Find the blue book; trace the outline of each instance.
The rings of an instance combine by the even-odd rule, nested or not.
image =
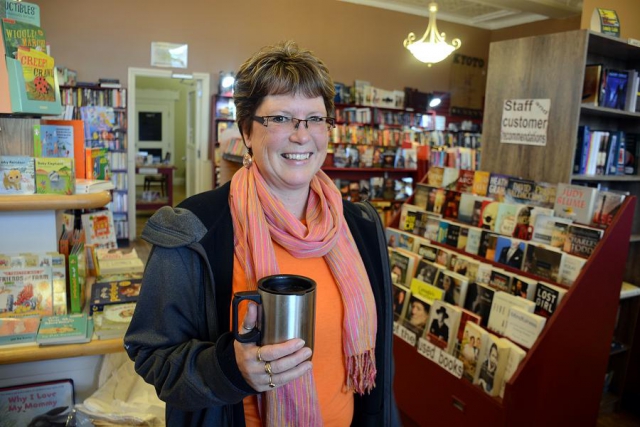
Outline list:
[[[574,162],[574,174],[585,174],[589,151],[590,135],[590,130],[589,126],[579,126],[578,129],[576,150],[576,154]]]
[[[62,315],[44,316],[41,321],[36,338],[36,342],[41,345],[81,343],[89,342],[93,333],[92,322],[86,313],[70,314]]]

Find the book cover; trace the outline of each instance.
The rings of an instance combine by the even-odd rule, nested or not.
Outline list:
[[[0,18],[6,18],[21,22],[29,23],[35,26],[40,26],[40,7],[36,4],[22,1],[20,2],[9,0],[0,0]]]
[[[86,313],[80,313],[78,314],[73,314],[46,316],[42,318],[36,338],[36,342],[41,345],[80,343],[90,342],[91,338],[89,334],[89,318]]]
[[[120,280],[102,281],[94,283],[92,287],[92,292],[89,309],[91,313],[103,311],[106,306],[114,304],[137,302],[142,282],[142,279],[134,279],[128,280]],[[106,276],[100,280],[109,279]]]
[[[144,264],[142,260],[138,258],[125,258],[121,259],[108,259],[98,260],[96,273],[100,276],[107,276],[124,273],[142,273],[144,270]]]
[[[498,211],[495,219],[493,231],[494,231],[505,236],[513,236],[517,227],[518,216],[521,212],[522,205],[507,203],[500,203],[498,206]]]
[[[36,130],[34,127],[34,139],[40,138],[41,144],[40,150],[36,141],[34,148],[34,153],[36,157],[70,157],[74,158],[75,174],[76,179],[82,179],[86,178],[86,159],[84,139],[84,122],[81,120],[64,120],[42,119],[39,128],[39,135],[36,135]]]
[[[512,204],[532,204],[534,197],[536,186],[535,181],[516,177],[509,176],[504,195],[504,202]]]
[[[460,319],[458,329],[456,333],[456,348],[454,354],[459,355],[462,348],[462,344],[465,340],[465,336],[464,332],[466,327],[466,323],[469,322],[479,325],[481,319],[478,315],[464,308],[457,307],[460,309]]]
[[[410,295],[410,289],[407,287],[396,283],[392,285],[393,303],[392,307],[393,307],[394,322],[398,322],[400,319],[404,317],[405,312],[405,308]]]
[[[526,248],[522,271],[553,281],[558,282],[560,270],[564,253],[549,246],[539,245],[529,243]]]
[[[479,226],[481,215],[482,203],[492,201],[489,198],[468,193],[462,193],[460,196],[460,201],[458,207],[458,221],[475,227]]]
[[[428,168],[427,177],[427,185],[434,187],[439,188],[443,186],[444,171],[444,167],[435,166]]]
[[[35,342],[36,336],[40,321],[40,315],[30,315],[32,316],[14,317],[0,317],[0,345],[19,344],[33,342]]]
[[[500,388],[499,396],[504,399],[504,395],[507,382],[508,382],[518,369],[519,365],[526,356],[526,352],[517,345],[516,345],[507,339],[503,338],[502,339],[505,345],[509,347],[509,355],[507,359],[507,362],[504,373],[503,381]]]
[[[87,179],[102,180],[111,180],[111,174],[109,160],[109,152],[107,148],[101,147],[85,147],[85,176]]]
[[[600,106],[610,108],[623,110],[626,102],[626,98],[628,79],[628,74],[623,70],[609,69],[605,69],[601,77],[601,91]]]
[[[36,193],[43,194],[58,194],[67,195],[74,194],[75,188],[75,182],[74,161],[70,158],[41,158],[35,157]]]
[[[117,248],[117,243],[112,214],[110,210],[99,210],[99,211],[84,213],[81,215],[82,227],[85,232],[86,244],[90,245],[94,245],[96,249],[102,248],[109,249]]]
[[[85,304],[87,268],[85,251],[84,248],[85,244],[82,242],[77,242],[70,251],[68,262],[69,268],[69,303],[70,313],[81,313]]]
[[[2,18],[2,28],[5,47],[5,56],[15,59],[20,46],[28,48],[32,48],[41,52],[46,52],[46,42],[45,31],[38,26],[30,23],[7,18]]]
[[[476,171],[472,170],[464,169],[459,170],[459,176],[457,182],[455,190],[462,193],[473,193],[475,174]]]
[[[106,306],[102,312],[96,312],[92,314],[95,335],[100,340],[116,338],[120,338],[124,336],[130,323],[135,309],[136,303],[124,303]]]
[[[0,317],[17,317],[33,315],[45,316],[53,314],[53,289],[51,267],[30,267],[24,266],[4,269],[0,269],[0,286],[2,286],[2,292],[0,292]]]
[[[440,300],[437,300],[432,303],[429,316],[429,327],[426,331],[426,339],[430,342],[448,353],[452,354],[455,346],[456,336],[461,316],[461,309],[457,307]]]
[[[421,257],[430,262],[435,262],[437,257],[438,251],[440,248],[434,245],[430,244],[429,240],[424,238],[419,240],[417,244],[416,251]]]
[[[613,218],[620,209],[623,202],[627,194],[612,191],[600,190],[597,193],[596,200],[594,206],[594,212],[591,223],[596,226],[604,228],[611,224]]]
[[[564,223],[556,221],[553,224],[551,235],[551,240],[548,246],[562,250],[563,247],[567,238],[569,224]]]
[[[461,193],[457,191],[453,190],[446,190],[445,197],[443,213],[443,217],[446,218],[455,220],[458,219],[459,213],[459,206],[461,197]]]
[[[70,414],[74,406],[74,385],[71,379],[59,380],[0,388],[0,407],[3,413],[2,426],[39,426],[42,421],[42,416],[48,413],[54,413],[59,415]]]
[[[488,286],[497,291],[503,291],[508,292],[510,289],[513,275],[509,273],[502,269],[494,268],[491,272],[489,279]]]
[[[592,254],[603,235],[603,230],[601,229],[575,224],[571,224],[567,226],[567,233],[562,248],[566,253],[587,258]]]
[[[600,84],[600,80],[602,69],[602,64],[586,64],[585,71],[582,94],[582,103],[593,105],[599,105]]]
[[[42,51],[31,48],[20,46],[17,50],[16,55],[16,59],[20,62],[25,83],[26,96],[28,100],[36,101],[53,102],[56,100],[56,94],[59,90],[56,84],[55,76],[54,59]]]
[[[453,272],[449,270],[442,270],[436,279],[435,286],[443,290],[443,301],[463,308],[467,293],[469,281],[467,277]]]
[[[567,227],[572,223],[572,219],[563,218],[556,216],[552,214],[541,214],[536,216],[532,234],[531,241],[548,245],[551,245],[554,231],[557,233],[558,228]]]
[[[487,329],[500,335],[504,335],[509,317],[510,308],[519,307],[530,313],[534,312],[536,305],[534,302],[526,299],[520,298],[507,292],[497,291],[494,296],[487,325]]]
[[[595,188],[564,183],[559,183],[557,193],[556,200],[554,206],[554,211],[556,215],[565,218],[584,224],[590,224],[593,217],[594,206],[598,190]]]
[[[426,259],[421,259],[418,263],[418,265],[415,278],[426,283],[430,284],[434,284],[438,275],[440,271],[444,269],[443,267],[433,262]]]
[[[432,284],[423,281],[417,278],[413,278],[411,281],[410,290],[412,295],[418,296],[431,304],[434,300],[442,300],[443,296],[443,290]],[[440,274],[440,271],[437,272]],[[436,278],[437,281],[437,275]]]
[[[523,308],[519,306],[513,306],[509,312],[505,330],[504,336],[516,343],[528,349],[532,347],[546,324],[546,317],[533,313],[529,310]]]
[[[441,186],[447,190],[456,190],[457,185],[459,177],[460,170],[456,168],[450,167],[444,167]]]
[[[480,386],[485,392],[491,396],[497,396],[503,383],[504,373],[509,355],[510,347],[499,337],[489,332],[487,338],[483,343],[480,356],[478,362],[479,366],[474,383]]]
[[[515,213],[515,225],[512,232],[511,236],[518,239],[523,240],[530,240],[533,236],[534,222],[533,224],[532,215],[533,207],[524,205],[519,205],[519,206]]]
[[[449,268],[450,264],[451,257],[453,252],[448,249],[438,247],[436,254],[436,259],[433,261],[437,264],[438,264],[444,268],[447,269]]]
[[[501,202],[493,201],[483,201],[481,206],[480,221],[478,225],[481,229],[495,231],[496,220]]]
[[[482,234],[484,230],[476,227],[469,227],[467,238],[467,242],[465,248],[465,252],[471,254],[478,255],[479,250],[481,242]]]
[[[430,302],[416,295],[412,293],[408,301],[408,305],[403,325],[412,332],[416,334],[417,338],[423,336],[424,331],[428,323],[431,304]]]
[[[548,318],[554,313],[567,291],[565,288],[544,282],[539,282],[537,286],[535,302],[536,304],[535,314]]]
[[[557,190],[557,185],[555,184],[544,182],[534,182],[534,189],[531,201],[531,205],[541,208],[553,209],[555,201]]]
[[[411,280],[415,274],[415,269],[420,256],[417,254],[397,248],[390,248],[390,261],[392,281],[394,283],[398,283],[409,287]]]
[[[431,187],[428,197],[426,210],[435,214],[442,214],[444,209],[447,191],[442,188]]]
[[[534,279],[529,278],[524,276],[514,275],[511,281],[510,293],[518,297],[526,299],[530,301],[535,301],[535,293],[538,282]]]
[[[441,220],[440,222],[439,220],[439,226],[437,234],[435,241],[439,243],[446,244],[446,242],[449,230],[449,226],[454,224],[450,222],[445,220]]]
[[[487,192],[487,196],[498,202],[504,201],[504,197],[509,180],[510,176],[509,175],[494,173],[490,173],[490,174]]]
[[[414,193],[413,204],[414,205],[424,210],[428,209],[427,208],[427,202],[429,197],[429,193],[432,187],[422,183],[417,183]]]
[[[416,248],[415,247],[418,236],[412,234],[392,227],[386,227],[385,232],[388,246],[393,248],[398,247],[414,252]],[[98,258],[100,261],[100,253],[98,253]],[[135,254],[135,258],[138,258],[137,254]]]
[[[469,381],[473,382],[476,376],[477,368],[479,363],[480,352],[484,342],[488,339],[488,333],[486,330],[476,323],[467,321],[464,330],[458,357],[463,363],[463,378]]]
[[[79,108],[81,118],[84,122],[85,138],[85,146],[92,147],[108,147],[111,142],[116,139],[116,131],[118,128],[113,108],[108,106],[83,106]]]
[[[490,243],[493,239],[497,239],[497,234],[488,230],[482,230],[481,233],[479,245],[477,253],[479,257],[487,259],[487,252],[489,249]],[[493,260],[493,255],[489,258]]]
[[[35,193],[35,179],[34,158],[27,156],[0,156],[0,174],[2,177],[2,185],[0,185],[0,194],[31,194]]]
[[[487,171],[482,171],[476,170],[474,176],[473,193],[480,196],[487,196],[489,184],[490,173]]]
[[[586,259],[576,256],[568,254],[564,255],[559,276],[559,283],[566,286],[571,286],[575,282],[583,267],[586,262]]]
[[[481,320],[480,325],[486,327],[494,295],[496,291],[487,285],[480,283],[470,283],[467,290],[464,308],[480,316]]]

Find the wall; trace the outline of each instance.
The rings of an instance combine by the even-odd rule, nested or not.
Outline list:
[[[579,15],[575,17],[564,19],[549,19],[497,30],[491,31],[491,42],[494,42],[519,38],[532,36],[536,36],[580,29],[581,19]]]
[[[191,80],[183,80],[170,78],[136,77],[136,89],[147,89],[168,90],[180,92],[179,99],[175,102],[174,119],[174,144],[175,153],[172,153],[172,163],[178,168],[174,173],[174,178],[180,182],[179,178],[185,180],[185,162],[183,159],[186,154],[185,148],[186,142],[186,105],[189,90],[193,88],[195,83]]]
[[[612,9],[616,11],[621,25],[621,38],[632,38],[640,40],[640,26],[637,25],[640,18],[640,1],[636,0],[583,0],[583,11],[580,28],[586,29],[590,28],[591,17],[595,8],[601,8]]]
[[[180,72],[207,72],[212,74],[212,93],[217,92],[217,78],[220,71],[236,70],[248,56],[262,46],[286,39],[294,39],[302,46],[310,48],[325,60],[335,80],[349,85],[356,79],[362,79],[384,89],[416,88],[422,91],[448,91],[451,59],[430,68],[415,59],[401,44],[411,30],[421,36],[426,29],[428,18],[348,3],[323,0],[273,0],[236,2],[216,0],[193,0],[183,3],[172,2],[162,6],[155,0],[112,0],[105,2],[82,0],[49,1],[32,0],[41,7],[41,21],[57,65],[77,70],[79,81],[94,81],[101,77],[114,77],[126,83],[128,67],[150,68],[150,46],[152,41],[187,43],[189,47],[189,68]],[[447,33],[447,38],[460,38],[463,44],[458,53],[487,59],[491,31],[446,22],[438,20],[438,29]]]

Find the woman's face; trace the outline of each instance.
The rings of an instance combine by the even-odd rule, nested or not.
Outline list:
[[[298,128],[284,126],[278,127],[269,122],[267,127],[254,120],[251,137],[246,140],[247,146],[253,150],[253,158],[267,184],[275,194],[282,194],[297,190],[306,190],[312,178],[321,167],[326,157],[329,133],[326,127],[312,129],[310,125],[308,130],[304,123],[299,123]],[[308,98],[301,95],[270,95],[265,97],[256,111],[256,116],[286,116],[305,120],[314,116],[323,117],[327,116],[325,105],[322,97]]]
[[[490,371],[494,371],[497,369],[498,357],[498,352],[496,347],[492,346],[490,350],[488,367]]]

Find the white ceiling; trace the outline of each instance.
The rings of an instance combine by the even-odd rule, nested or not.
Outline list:
[[[494,30],[552,18],[557,19],[563,19],[580,15],[582,11],[582,0],[437,0],[438,8],[437,19],[485,29]],[[433,0],[338,0],[352,3],[428,17],[428,4]]]

